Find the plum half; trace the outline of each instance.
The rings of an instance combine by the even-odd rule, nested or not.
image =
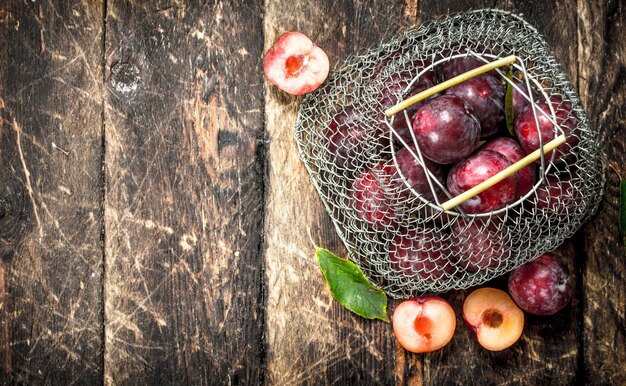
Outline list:
[[[507,293],[501,290],[493,288],[485,287],[473,291],[465,300],[463,306],[463,318],[466,324],[475,335],[480,345],[486,349],[492,351],[501,351],[511,346],[520,338],[523,331],[524,321],[524,313],[515,303]]]
[[[432,295],[426,295],[403,301],[395,308],[392,319],[394,333],[398,341],[406,350],[416,353],[425,353],[434,351],[443,348],[452,338],[456,328],[456,319],[453,308],[442,298]]]
[[[330,67],[327,54],[310,40],[307,36],[300,32],[293,31],[282,34],[267,52],[264,59],[264,72],[268,81],[289,94],[300,95],[314,91],[324,82],[328,75]]]

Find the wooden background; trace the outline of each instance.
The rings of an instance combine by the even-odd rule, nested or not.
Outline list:
[[[0,4],[0,384],[155,384],[388,385],[497,384],[626,384],[626,263],[618,227],[618,176],[608,169],[606,193],[597,215],[559,249],[575,274],[577,291],[573,303],[554,317],[528,317],[522,340],[505,352],[491,353],[481,349],[459,319],[454,339],[446,348],[428,355],[407,354],[396,342],[389,324],[357,318],[332,300],[323,282],[306,231],[309,226],[318,241],[339,254],[345,253],[297,155],[292,131],[301,98],[289,96],[264,83],[261,57],[279,35],[287,30],[302,30],[328,52],[332,65],[390,35],[445,13],[489,6],[521,13],[546,36],[578,90],[594,126],[601,131],[604,155],[626,176],[626,3],[622,0],[478,0],[204,1],[47,1],[13,0]],[[446,294],[458,314],[467,291]]]

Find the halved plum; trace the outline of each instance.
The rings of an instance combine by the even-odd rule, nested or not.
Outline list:
[[[268,81],[289,94],[300,95],[314,91],[325,81],[329,73],[329,61],[325,52],[311,41],[307,36],[300,32],[287,32],[279,37],[266,54],[264,60],[264,72]]]

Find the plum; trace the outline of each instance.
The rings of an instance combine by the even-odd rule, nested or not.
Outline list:
[[[466,157],[477,147],[480,139],[480,124],[471,107],[458,97],[453,95],[443,95],[426,102],[417,112],[414,116],[412,124],[412,129],[423,155],[434,162],[441,164],[451,164],[457,162]]]
[[[385,139],[381,130],[378,126],[371,128],[364,124],[365,118],[363,113],[353,106],[347,106],[336,115],[330,123],[326,134],[329,139],[328,145],[328,149],[332,157],[332,162],[339,168],[351,171],[363,165],[367,157],[364,157],[364,153],[378,153],[385,144]]]
[[[394,334],[399,343],[408,351],[416,353],[423,353],[435,351],[443,347],[452,339],[456,326],[456,317],[450,304],[440,297],[431,295],[426,295],[402,301],[395,309],[392,319]]]
[[[540,138],[544,145],[559,135],[559,131],[555,131],[555,127],[546,116],[539,111],[540,110],[551,116],[549,104],[545,103],[540,103],[536,106],[537,110],[537,119],[539,126],[535,122],[532,105],[528,104],[519,114],[515,120],[515,133],[522,147],[527,154],[533,152],[540,147]],[[564,101],[559,95],[554,95],[550,98],[550,102],[555,111],[556,117],[556,122],[563,131],[567,139],[565,143],[561,144],[556,150],[556,161],[569,154],[570,150],[578,144],[579,140],[576,131],[578,120],[575,112],[573,112],[571,103]],[[548,160],[552,155],[551,151],[545,155]],[[539,159],[536,163],[540,163]]]
[[[518,306],[527,312],[538,315],[551,315],[557,313],[569,303],[574,294],[574,287],[567,268],[558,256],[552,253],[545,253],[536,259],[519,267],[512,272],[508,280],[509,292]]]
[[[287,32],[279,37],[264,57],[264,72],[268,81],[289,94],[300,95],[314,91],[325,81],[329,73],[329,61],[325,52],[311,41],[307,36],[299,32]]]
[[[508,234],[506,228],[499,230],[495,222],[500,220],[496,219],[489,223],[486,223],[479,219],[476,219],[470,223],[466,220],[460,219],[453,224],[451,241],[453,242],[453,248],[457,265],[471,272],[479,272],[497,268],[506,264],[506,260],[510,258],[512,248],[511,239]]]
[[[488,142],[480,148],[481,151],[486,150],[490,150],[495,151],[505,156],[513,163],[514,163],[526,156],[526,154],[519,143],[512,138],[506,137],[498,137]],[[536,182],[536,169],[535,165],[529,165],[517,172],[519,178],[518,193],[519,197],[523,196],[531,190]]]
[[[421,101],[412,105],[405,110],[409,118],[409,123],[406,119],[403,112],[397,113],[393,122],[393,127],[396,132],[408,145],[413,143],[411,132],[411,123],[415,114],[424,103],[439,96],[439,93],[430,97],[423,101]],[[403,96],[403,100],[409,97],[417,94],[430,88],[434,85],[428,77],[422,77],[412,84],[410,88]],[[391,107],[401,101],[397,98],[395,102],[384,106],[386,108]]]
[[[453,166],[448,175],[447,180],[447,187],[450,193],[454,196],[458,195],[475,186],[504,169],[512,164],[510,160],[500,153],[490,150],[483,150],[476,153]],[[462,209],[467,213],[484,213],[500,209],[514,202],[518,197],[519,177],[517,173],[510,176],[461,204]]]
[[[521,81],[514,81],[516,85],[521,91],[514,87],[512,89],[512,104],[514,116],[515,118],[530,102],[524,97],[528,95],[528,91],[526,83]],[[531,86],[531,94],[535,103],[538,103],[540,97],[538,92],[533,88]]]
[[[380,162],[380,163],[366,170],[358,175],[353,184],[351,191],[353,202],[357,217],[378,229],[396,225],[399,221],[400,214],[396,213],[396,204],[398,199],[397,190],[392,180],[395,172],[393,165],[388,162]]]
[[[552,175],[547,175],[545,181],[540,185],[536,191],[537,199],[537,207],[544,210],[548,209],[559,214],[565,214],[574,210],[579,204],[581,200],[580,190],[576,187],[568,173],[562,173],[558,176]]]
[[[442,63],[437,66],[437,74],[440,82],[447,80],[473,69],[482,66],[486,63],[470,55],[466,57],[459,57]],[[493,71],[486,73],[493,76],[498,76],[497,72]],[[449,51],[444,51],[443,56],[449,56]],[[492,59],[487,59],[487,61],[492,61]],[[480,51],[481,47],[477,50]]]
[[[396,160],[402,174],[412,189],[429,200],[433,200],[433,193],[431,189],[424,169],[413,156],[407,148],[402,148],[396,155]],[[445,173],[442,166],[424,158],[424,162],[426,167],[436,179],[440,182],[444,181]],[[401,191],[409,192],[405,188],[406,184],[402,180],[400,175],[397,173],[395,181]],[[437,196],[441,195],[441,190],[433,181],[433,187]]]
[[[463,306],[463,318],[466,324],[475,335],[480,345],[486,349],[492,351],[500,351],[509,347],[519,340],[523,331],[524,323],[524,313],[514,302],[508,294],[502,290],[486,287],[473,291],[465,300]]]
[[[481,137],[487,137],[496,133],[499,129],[505,118],[504,113],[504,99],[506,89],[500,80],[489,74],[482,74],[458,84],[445,91],[445,94],[455,95],[461,98],[472,108],[481,124]]]
[[[448,258],[446,257],[444,245],[432,234],[437,234],[436,232],[428,233],[418,233],[414,231],[409,231],[404,234],[400,234],[394,238],[389,251],[389,258],[395,270],[413,278],[420,279],[415,275],[419,275],[422,278],[430,281],[434,281],[452,273],[454,269]]]
[[[432,199],[433,197],[424,169],[409,152],[406,148],[400,150],[395,156],[402,175],[398,172],[396,165],[392,160],[383,161],[359,174],[352,185],[351,193],[357,217],[378,228],[382,228],[397,225],[400,221],[411,193],[401,176],[403,176],[411,188],[427,199]],[[441,166],[425,160],[426,167],[430,170],[434,177],[441,181],[444,177],[444,172]]]

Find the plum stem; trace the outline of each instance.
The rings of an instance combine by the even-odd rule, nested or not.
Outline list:
[[[537,149],[523,158],[494,175],[468,190],[445,202],[440,206],[446,211],[447,211],[461,204],[467,200],[477,195],[498,183],[527,166],[533,163],[541,157],[542,151],[544,154],[553,150],[567,141],[565,135],[561,135],[546,144],[541,148]]]
[[[493,70],[499,67],[512,64],[518,59],[515,55],[510,55],[471,70],[436,85],[413,96],[412,96],[384,111],[387,118],[431,96],[479,75]]]

